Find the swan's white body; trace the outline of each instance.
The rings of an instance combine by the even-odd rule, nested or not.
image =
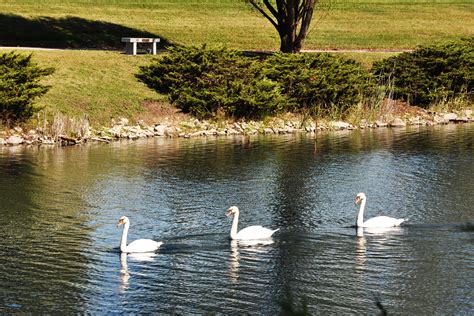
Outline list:
[[[120,251],[124,253],[140,253],[153,252],[157,250],[164,242],[158,242],[148,239],[139,239],[134,241],[127,245],[127,240],[128,232],[130,224],[128,217],[124,216],[120,218],[120,219],[117,225],[118,226],[124,225],[123,231],[120,243]]]
[[[238,227],[239,209],[235,206],[231,206],[227,211],[226,215],[229,216],[233,215],[233,218],[230,235],[230,238],[234,240],[244,240],[261,239],[270,238],[275,232],[279,230],[279,229],[272,230],[258,225],[252,226],[247,227],[237,232]]]
[[[405,219],[398,219],[385,216],[378,216],[370,219],[364,222],[363,219],[363,215],[365,207],[366,201],[366,197],[364,193],[359,193],[356,197],[356,205],[360,203],[360,207],[357,215],[357,219],[356,226],[359,227],[369,227],[376,228],[391,227],[400,226],[401,223],[405,221]]]

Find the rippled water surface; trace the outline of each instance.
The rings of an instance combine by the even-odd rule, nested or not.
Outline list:
[[[96,144],[74,147],[0,148],[0,209],[1,215],[0,246],[0,312],[5,313],[107,313],[240,313],[273,314],[289,310],[300,311],[305,308],[311,313],[376,313],[381,309],[400,314],[474,314],[474,128],[472,124],[416,129],[386,129],[307,135],[194,139],[152,139],[128,143]],[[267,244],[253,245],[229,242],[230,220],[224,213],[231,204],[241,208],[240,227],[256,224],[280,229]],[[145,256],[120,256],[118,248],[122,230],[115,225],[123,214],[131,219],[129,239],[149,238],[165,242],[156,254]],[[356,231],[354,227],[357,208],[353,200],[359,191],[367,194],[366,218],[382,215],[408,219],[407,225],[397,229]]]

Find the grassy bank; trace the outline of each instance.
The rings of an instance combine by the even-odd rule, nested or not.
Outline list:
[[[143,106],[148,100],[167,105],[167,96],[160,95],[148,88],[143,84],[137,81],[135,77],[139,65],[148,64],[154,56],[148,55],[128,56],[120,52],[110,51],[78,50],[22,50],[25,54],[32,53],[35,61],[44,66],[51,66],[56,68],[56,72],[45,80],[44,83],[52,86],[51,90],[44,96],[38,100],[37,105],[44,108],[40,113],[41,120],[45,118],[50,119],[59,112],[74,117],[88,117],[93,125],[109,124],[112,118],[124,117],[131,118],[140,116],[143,112],[144,117],[153,113],[144,113],[147,109]],[[356,59],[368,67],[376,60],[388,57],[394,53],[339,53],[345,56]],[[1,53],[7,50],[0,50]]]
[[[60,112],[72,117],[83,117],[87,115],[90,119],[92,124],[108,124],[113,117],[132,117],[143,111],[143,103],[147,100],[161,101],[165,99],[149,89],[135,79],[134,74],[137,70],[138,65],[145,63],[151,59],[151,55],[129,56],[117,52],[95,51],[68,51],[56,50],[54,51],[34,51],[34,60],[42,65],[55,67],[57,71],[43,82],[52,86],[51,90],[44,96],[38,100],[37,105],[45,108],[40,114],[49,118]],[[29,54],[32,51],[24,51]]]
[[[166,42],[200,46],[205,43],[212,47],[223,44],[230,48],[246,50],[276,50],[279,46],[279,39],[273,27],[241,0],[175,0],[168,1],[146,0],[139,1],[125,0],[2,0],[0,4],[0,46],[26,46],[88,48],[95,47],[113,49],[109,51],[89,50],[69,50],[33,51],[35,61],[44,66],[53,66],[58,70],[45,81],[53,88],[36,103],[44,109],[39,116],[49,118],[59,112],[76,117],[88,117],[93,125],[108,124],[112,118],[123,117],[134,118],[155,111],[143,105],[153,103],[166,103],[166,98],[152,91],[137,81],[134,76],[139,65],[148,64],[152,56],[126,56],[120,52],[123,48],[120,36],[158,36]],[[321,0],[315,19],[304,49],[411,49],[418,45],[451,39],[474,34],[474,8],[469,0],[414,0]],[[374,61],[394,54],[393,53],[340,53],[345,56],[358,60],[368,69]]]
[[[210,46],[225,43],[229,48],[270,50],[279,48],[279,40],[275,30],[267,21],[242,1],[228,0],[203,0],[141,1],[119,0],[86,1],[58,0],[5,0],[0,3],[0,46],[12,45],[60,47],[66,45],[72,47],[121,47],[120,36],[157,36],[174,43],[196,46],[207,42]],[[474,8],[471,1],[461,0],[417,1],[399,0],[321,0],[316,11],[314,22],[304,49],[335,48],[405,49],[438,41],[453,39],[465,35],[474,35]]]

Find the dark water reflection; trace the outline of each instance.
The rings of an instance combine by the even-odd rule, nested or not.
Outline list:
[[[322,134],[317,137],[302,135],[262,137],[176,140],[156,139],[128,143],[62,148],[0,148],[0,210],[2,217],[0,236],[0,312],[61,313],[89,312],[132,313],[160,312],[173,313],[279,313],[287,303],[301,309],[301,301],[311,313],[377,313],[376,296],[389,313],[410,314],[469,314],[474,312],[473,285],[474,273],[474,194],[474,128],[472,124],[416,129],[386,129]],[[223,214],[231,204],[241,208],[241,227],[257,223],[280,230],[271,242],[257,246],[228,241],[231,222]],[[382,214],[409,219],[408,224],[400,228],[381,231],[358,231],[352,227],[356,217],[355,194],[363,191],[368,195],[366,217]],[[130,239],[151,238],[166,242],[161,250],[152,256],[121,256],[118,251],[121,230],[114,225],[123,214],[131,218]]]

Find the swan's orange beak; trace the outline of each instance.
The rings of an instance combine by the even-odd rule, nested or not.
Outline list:
[[[355,204],[359,204],[360,200],[360,198],[358,197],[356,197],[355,202]]]
[[[124,224],[124,222],[122,219],[118,221],[117,226],[118,227]]]

